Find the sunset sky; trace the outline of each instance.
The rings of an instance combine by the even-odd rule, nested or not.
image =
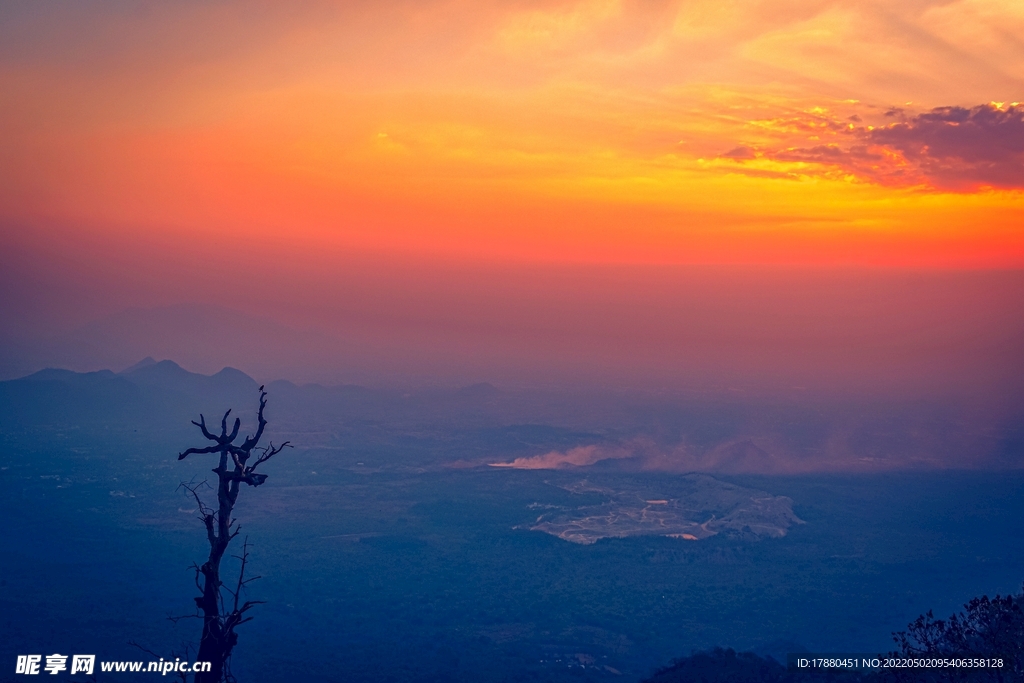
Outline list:
[[[915,271],[1014,270],[1024,267],[1024,104],[1024,4],[1016,0],[799,0],[353,1],[336,3],[151,2],[5,3],[0,11],[0,247],[5,252],[5,286],[26,324],[48,316],[76,324],[126,308],[211,300],[247,312],[276,310],[283,319],[340,293],[380,290],[349,274],[367,264],[475,273],[468,280],[501,289],[487,272],[510,268],[714,266],[815,269],[842,267]],[[250,292],[258,278],[281,283],[264,301]],[[372,294],[355,308],[393,307],[388,296]],[[418,288],[409,278],[388,286]]]

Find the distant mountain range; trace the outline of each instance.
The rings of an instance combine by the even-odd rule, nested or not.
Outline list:
[[[209,374],[226,365],[237,365],[257,374],[308,378],[314,369],[319,376],[337,377],[368,361],[369,346],[316,331],[294,329],[275,321],[216,306],[197,304],[183,304],[149,309],[129,309],[56,336],[41,339],[7,338],[0,341],[0,379],[13,379],[43,367],[56,366],[82,371],[93,371],[104,368],[125,368],[144,356],[175,358],[187,366]]]
[[[115,422],[140,421],[148,425],[185,414],[195,414],[197,409],[220,410],[221,405],[255,405],[257,383],[249,376],[233,368],[226,368],[211,376],[189,372],[171,360],[156,361],[149,357],[120,373],[104,370],[82,373],[61,369],[45,369],[19,379],[0,383],[0,405],[7,418],[7,427],[16,425],[28,428],[49,424],[69,425],[86,429]]]
[[[352,454],[352,464],[476,467],[500,465],[536,469],[585,469],[628,472],[651,471],[734,473],[778,473],[947,468],[1018,468],[1024,465],[1024,443],[1020,419],[1003,420],[962,414],[949,404],[794,403],[716,396],[647,396],[632,394],[507,390],[483,382],[456,388],[437,387],[408,391],[352,385],[295,384],[286,380],[260,381],[231,366],[210,374],[192,373],[173,361],[146,357],[120,372],[47,369],[0,384],[0,439],[19,434],[50,438],[71,429],[102,436],[109,430],[183,434],[200,413],[216,423],[229,407],[243,422],[243,430],[253,425],[261,382],[269,392],[268,414],[276,438],[289,438],[306,447]]]

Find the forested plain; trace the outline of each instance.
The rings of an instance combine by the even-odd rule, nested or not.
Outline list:
[[[685,495],[688,472],[644,471],[615,460],[560,470],[520,470],[486,465],[622,437],[570,417],[541,421],[545,401],[572,406],[564,396],[521,399],[520,413],[496,405],[492,386],[390,395],[356,387],[299,387],[270,384],[269,435],[298,445],[272,463],[267,484],[247,492],[235,512],[253,547],[251,597],[267,601],[242,628],[233,668],[240,680],[287,680],[300,671],[304,680],[397,681],[640,680],[680,656],[719,645],[781,658],[791,651],[876,652],[893,648],[891,634],[925,611],[948,614],[975,595],[1013,592],[1024,576],[1024,474],[998,469],[761,474],[712,473],[722,483],[789,498],[798,519],[781,539],[725,532],[696,541],[647,534],[578,544],[530,528],[540,511],[602,505],[603,493],[570,490],[583,479],[594,489],[639,491],[659,500]],[[0,558],[4,661],[23,653],[95,652],[100,659],[147,659],[129,641],[168,655],[198,637],[198,622],[167,620],[193,611],[191,562],[201,561],[205,539],[194,509],[177,484],[205,479],[214,463],[175,457],[191,439],[190,419],[233,407],[245,420],[256,404],[255,382],[234,370],[207,379],[165,366],[147,379],[109,373],[86,375],[56,372],[0,385],[3,408],[0,496],[8,550]],[[721,404],[691,419],[725,433],[751,408]]]

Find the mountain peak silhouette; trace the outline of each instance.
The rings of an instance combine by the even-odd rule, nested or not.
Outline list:
[[[157,361],[151,356],[146,356],[146,357],[134,364],[122,370],[119,374],[129,374],[146,367],[157,364]]]

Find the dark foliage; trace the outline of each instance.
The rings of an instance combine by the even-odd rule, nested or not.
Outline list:
[[[909,624],[908,630],[893,634],[898,648],[896,655],[909,658],[957,658],[1000,659],[1004,662],[1001,668],[972,669],[968,668],[947,668],[931,670],[925,673],[918,671],[896,671],[886,676],[887,681],[998,681],[1002,683],[1024,681],[1024,591],[1015,595],[974,598],[964,606],[964,610],[951,616],[948,620],[935,619],[931,611]]]
[[[893,659],[950,659],[1001,660],[1003,666],[973,667],[891,668],[869,674],[853,671],[789,671],[772,658],[718,648],[675,660],[671,665],[657,672],[644,683],[815,683],[827,681],[838,683],[968,683],[980,682],[1024,683],[1024,592],[1014,595],[974,598],[959,612],[945,620],[935,619],[931,611],[909,624],[907,630],[893,634],[898,649],[888,655]]]

